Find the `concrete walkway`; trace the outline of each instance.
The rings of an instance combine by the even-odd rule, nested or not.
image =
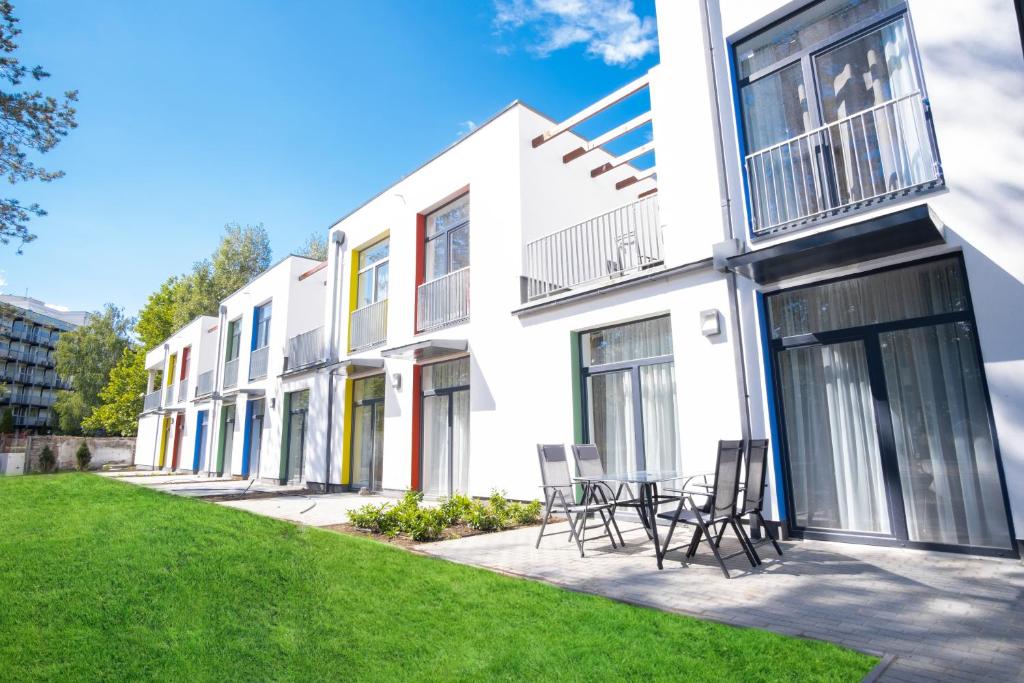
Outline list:
[[[682,550],[667,556],[664,571],[657,571],[652,546],[641,529],[625,532],[627,547],[614,550],[603,540],[588,544],[587,557],[582,559],[565,535],[545,538],[539,550],[534,549],[537,530],[530,528],[417,546],[420,550],[438,557],[544,581],[572,589],[736,625],[763,628],[787,634],[835,642],[860,651],[897,656],[882,677],[891,681],[1024,681],[1024,566],[1018,561],[974,557],[944,553],[810,541],[784,542],[782,559],[764,545],[759,550],[765,565],[753,571],[741,556],[728,561],[733,578],[726,580],[705,545],[691,564],[682,564]],[[679,543],[685,543],[690,536],[684,531]],[[550,530],[568,529],[564,523]]]
[[[226,506],[244,510],[257,514],[314,526],[326,526],[348,522],[348,512],[370,503],[379,504],[386,502],[395,502],[395,498],[376,495],[362,496],[355,493],[341,493],[337,494],[312,494],[300,496],[289,495],[270,498],[224,501],[220,503]]]

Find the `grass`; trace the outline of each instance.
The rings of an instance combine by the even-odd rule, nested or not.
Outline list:
[[[51,680],[279,681],[290,680],[638,680],[860,680],[877,660],[833,645],[727,626],[623,604],[409,553],[377,542],[294,525],[203,502],[184,499],[85,474],[0,478],[0,678],[6,681]]]

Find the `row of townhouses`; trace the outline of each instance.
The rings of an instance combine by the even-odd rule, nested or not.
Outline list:
[[[537,442],[596,442],[609,470],[674,469],[687,473],[710,471],[719,439],[768,437],[772,450],[767,517],[789,536],[1014,556],[1024,521],[1024,173],[1024,60],[1013,1],[937,2],[933,0],[689,1],[657,4],[661,62],[638,79],[560,122],[519,101],[331,226],[327,262],[289,256],[223,302],[218,316],[197,319],[147,355],[151,386],[139,424],[137,465],[294,483],[320,490],[418,490],[437,498],[458,491],[482,497],[497,487],[523,500],[538,497]],[[649,97],[649,110],[595,137],[574,133],[580,124],[637,97]],[[605,150],[609,142],[644,127],[651,141],[617,157]],[[630,162],[654,150],[656,166],[641,170]]]

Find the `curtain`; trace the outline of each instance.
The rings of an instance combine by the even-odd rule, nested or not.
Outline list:
[[[988,547],[1009,547],[1009,532],[973,329],[968,321],[885,333],[880,337],[909,536],[911,540]]]
[[[384,411],[384,404],[381,402],[375,404],[374,409],[373,432],[373,457],[369,482],[371,490],[378,490],[382,489],[383,455]]]
[[[305,435],[305,421],[306,415],[305,411],[293,412],[290,417],[287,481],[291,483],[300,481],[302,476]]]
[[[647,365],[639,367],[641,394],[641,403],[643,420],[645,468],[662,471],[681,470],[681,463],[677,433],[677,415],[675,397],[674,363],[663,363],[655,365]]]
[[[630,370],[591,375],[588,379],[588,412],[591,440],[598,446],[606,472],[613,473],[631,472],[637,470],[637,461],[633,405],[633,390]]]
[[[468,492],[469,476],[469,439],[470,417],[469,390],[455,391],[451,396],[452,406],[452,491]]]
[[[435,497],[446,495],[450,492],[450,483],[448,461],[448,405],[449,397],[445,395],[423,397],[422,436],[422,489],[425,495]]]
[[[232,467],[231,463],[233,452],[233,445],[235,425],[235,406],[225,407],[224,425],[223,426],[224,432],[223,459],[223,474],[230,476]]]
[[[583,361],[586,367],[655,357],[672,354],[672,343],[669,317],[663,316],[587,332],[582,335]]]
[[[966,310],[967,296],[959,261],[953,258],[852,278],[826,284],[786,291],[769,297],[769,306],[772,338],[779,338],[848,328]]]
[[[373,405],[355,405],[353,418],[354,422],[353,443],[353,451],[355,459],[352,475],[352,487],[357,488],[370,485],[370,473],[372,464],[374,444],[373,425]]]
[[[890,528],[865,352],[861,341],[833,345],[794,349],[781,352],[779,357],[780,377],[796,519],[799,526],[886,533]]]

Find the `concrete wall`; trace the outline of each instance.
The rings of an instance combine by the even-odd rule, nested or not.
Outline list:
[[[131,466],[135,461],[135,439],[118,437],[35,436],[31,436],[26,451],[26,472],[40,472],[39,457],[44,447],[49,446],[57,458],[57,467],[60,471],[77,469],[76,452],[84,441],[91,452],[90,470],[100,470],[105,465],[118,465]]]

